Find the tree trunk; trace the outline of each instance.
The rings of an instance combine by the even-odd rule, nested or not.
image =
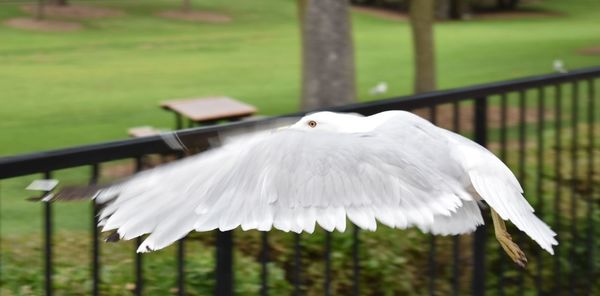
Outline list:
[[[302,94],[301,109],[308,110],[337,105],[344,105],[355,101],[355,76],[354,55],[351,24],[348,0],[298,0],[298,9],[301,29],[302,43]]]
[[[437,19],[442,20],[446,20],[451,18],[451,14],[452,10],[453,0],[438,0],[436,1],[434,0],[434,17]]]
[[[410,16],[412,31],[414,48],[415,64],[415,93],[427,92],[435,90],[436,84],[433,26],[434,22],[434,12],[435,0],[410,0]]]
[[[41,20],[45,18],[45,1],[43,0],[38,0],[37,3],[35,17],[37,20]]]
[[[496,8],[499,10],[504,10],[506,7],[505,1],[503,0],[497,0],[496,3]]]
[[[466,15],[470,12],[470,4],[468,0],[451,0],[450,11],[450,18],[455,20],[459,20],[464,19]]]
[[[47,0],[47,2],[49,5],[62,6],[66,6],[68,5],[68,1],[66,0]]]
[[[508,9],[513,10],[515,10],[517,7],[519,3],[519,0],[509,0],[508,3]]]

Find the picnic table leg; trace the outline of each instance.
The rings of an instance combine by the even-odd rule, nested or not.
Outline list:
[[[180,113],[174,112],[176,119],[176,130],[179,130],[183,128],[183,119]]]
[[[212,121],[195,122],[196,126],[213,126],[218,124],[218,121],[216,120],[210,120]]]

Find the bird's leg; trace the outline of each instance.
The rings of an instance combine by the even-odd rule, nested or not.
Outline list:
[[[511,236],[507,231],[506,226],[504,221],[495,210],[491,209],[492,216],[496,238],[500,244],[503,249],[512,260],[518,265],[522,267],[526,267],[527,259],[524,253],[517,244],[513,242]]]

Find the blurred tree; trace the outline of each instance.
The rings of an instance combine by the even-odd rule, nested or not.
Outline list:
[[[450,19],[450,12],[452,9],[451,7],[454,1],[450,0],[436,0],[438,1],[434,1],[434,14],[435,18],[443,20],[448,19]]]
[[[191,0],[183,0],[182,5],[182,10],[186,12],[192,11],[191,10]]]
[[[466,15],[472,12],[495,10],[516,10],[522,1],[518,0],[436,0],[435,11],[436,18],[444,20],[449,19],[457,20],[464,19]],[[355,5],[372,7],[382,9],[404,12],[408,10],[410,0],[351,0],[351,3]]]
[[[519,0],[497,0],[496,3],[496,8],[500,10],[515,10],[519,3]]]
[[[434,19],[435,0],[410,0],[410,20],[411,24],[414,48],[414,67],[415,71],[414,80],[415,78],[414,92],[417,93],[431,91],[435,90],[436,86],[434,43],[433,29]]]
[[[302,41],[302,96],[301,107],[304,111],[322,107],[347,104],[355,101],[356,92],[355,87],[355,71],[352,32],[348,0],[298,0],[298,4]]]
[[[66,0],[47,0],[47,2],[49,5],[64,6],[68,5],[68,1]]]
[[[35,15],[35,19],[40,20],[44,19],[45,15],[45,1],[43,0],[38,0],[37,3]]]
[[[446,19],[459,20],[463,19],[466,14],[469,13],[470,9],[471,1],[467,0],[438,0],[436,4],[435,15],[437,19],[446,20]]]
[[[450,0],[453,4],[452,6],[451,4],[450,18],[453,19],[457,20],[464,19],[467,14],[470,14],[471,10],[471,1],[467,0]]]
[[[44,19],[45,15],[45,6],[47,5],[60,6],[67,6],[68,4],[68,0],[37,0],[37,2],[35,14],[35,19],[39,20]]]

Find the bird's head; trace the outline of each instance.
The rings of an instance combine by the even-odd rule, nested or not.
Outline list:
[[[334,132],[351,133],[363,131],[362,124],[363,116],[358,114],[352,113],[317,112],[305,116],[289,128],[293,129],[309,131],[316,130]]]

